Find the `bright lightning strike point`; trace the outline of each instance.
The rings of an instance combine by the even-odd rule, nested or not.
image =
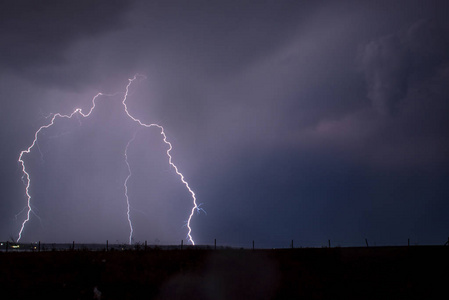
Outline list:
[[[101,93],[98,93],[92,100],[92,106],[88,113],[83,113],[81,109],[77,108],[70,114],[65,115],[58,113],[50,115],[51,119],[50,123],[42,126],[35,132],[33,142],[27,149],[20,152],[18,161],[21,165],[23,174],[22,178],[26,187],[25,188],[25,192],[27,199],[27,215],[21,226],[18,237],[17,242],[19,242],[22,236],[25,226],[30,219],[30,213],[32,212],[31,201],[32,197],[29,191],[31,183],[31,179],[29,174],[26,169],[25,163],[23,159],[23,154],[29,154],[34,147],[38,144],[38,136],[41,131],[54,125],[55,120],[58,118],[64,118],[71,119],[74,115],[81,116],[85,118],[90,116],[96,105],[95,101],[100,96],[114,96]],[[172,149],[172,144],[168,141],[163,126],[156,124],[146,124],[131,115],[128,110],[126,102],[131,84],[139,77],[146,78],[141,75],[136,75],[130,79],[127,85],[122,103],[124,107],[125,112],[129,118],[143,127],[149,128],[152,127],[157,127],[160,131],[164,142],[168,147],[167,153],[169,165],[173,167],[176,173],[191,195],[193,205],[186,225],[188,229],[187,236],[192,245],[196,245],[192,237],[191,220],[196,209],[197,212],[204,211],[197,203],[196,195],[190,187],[184,176],[173,162],[172,157],[170,153]],[[125,196],[127,204],[127,215],[130,228],[129,243],[131,244],[132,240],[133,230],[130,214],[130,207],[127,183],[131,175],[131,169],[128,162],[127,151],[129,146],[135,138],[135,134],[132,139],[127,144],[124,155],[126,164],[128,169],[128,175],[124,182]]]
[[[195,210],[199,211],[202,210],[198,207],[195,193],[193,191],[190,187],[188,183],[185,179],[183,174],[179,171],[177,167],[172,161],[172,157],[170,153],[172,149],[172,143],[168,142],[167,137],[162,126],[157,124],[146,124],[142,122],[138,119],[134,117],[129,113],[126,103],[129,91],[129,87],[130,87],[134,80],[136,80],[138,75],[135,75],[133,78],[129,79],[129,83],[126,87],[126,91],[122,103],[124,107],[126,113],[132,120],[136,122],[140,125],[147,128],[152,127],[156,127],[160,129],[160,133],[163,137],[164,144],[168,144],[169,148],[166,152],[169,159],[169,163],[174,169],[176,173],[180,178],[182,182],[188,190],[193,200],[193,206],[187,222],[188,233],[187,234],[189,241],[194,245],[195,245],[194,241],[191,235],[192,230],[190,224],[191,226],[191,220],[194,214]],[[139,75],[143,78],[144,76]]]
[[[125,180],[124,183],[125,196],[127,204],[127,216],[130,229],[129,239],[129,243],[131,246],[132,242],[133,232],[133,228],[131,219],[130,214],[130,204],[128,194],[128,187],[127,185],[128,181],[132,175],[131,168],[128,161],[128,157],[127,155],[128,149],[130,145],[134,140],[136,136],[137,132],[133,134],[133,136],[128,142],[126,146],[124,155],[125,159],[125,162],[127,166],[128,171],[128,175]]]
[[[49,124],[41,126],[34,134],[34,139],[31,145],[25,150],[21,151],[18,161],[22,166],[22,171],[26,180],[26,186],[25,191],[27,198],[27,205],[28,209],[26,218],[23,222],[21,227],[17,241],[18,242],[20,241],[24,228],[26,224],[30,219],[30,213],[32,212],[31,203],[31,196],[29,192],[30,185],[31,183],[31,179],[29,174],[26,170],[25,162],[23,160],[23,154],[29,154],[34,146],[38,143],[38,136],[41,131],[50,127],[54,124],[56,118],[66,118],[70,119],[77,113],[84,117],[88,117],[91,113],[95,107],[95,101],[98,96],[102,95],[102,93],[98,93],[92,100],[93,105],[88,114],[83,114],[80,108],[76,108],[70,115],[65,115],[58,113],[54,114],[51,118],[51,120]]]

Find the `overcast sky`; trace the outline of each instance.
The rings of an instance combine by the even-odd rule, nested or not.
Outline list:
[[[412,244],[444,244],[449,234],[449,117],[449,6],[446,1],[87,1],[3,1],[0,7],[0,136],[2,140],[0,178],[0,239],[17,239],[21,225],[26,217],[27,200],[18,156],[32,144],[36,129],[51,122],[50,113],[70,114],[77,106],[88,112],[95,94],[101,92],[115,95],[99,97],[96,108],[89,117],[60,120],[40,133],[38,143],[23,159],[31,177],[32,212],[22,234],[22,241],[71,242],[127,242],[129,234],[123,183],[128,173],[123,154],[128,141],[136,135],[127,152],[132,174],[128,183],[135,242],[178,244],[187,234],[186,221],[192,207],[191,195],[168,163],[167,149],[157,128],[141,129],[127,117],[121,104],[128,80],[136,74],[145,75],[132,83],[127,101],[129,112],[146,123],[157,123],[163,126],[172,145],[173,161],[184,175],[205,211],[194,215],[191,222],[193,238],[197,244],[218,244],[249,248],[253,239],[259,247],[287,247],[293,238],[296,246],[323,246],[329,238],[334,246],[362,246],[367,238],[371,245],[404,245],[409,237]]]

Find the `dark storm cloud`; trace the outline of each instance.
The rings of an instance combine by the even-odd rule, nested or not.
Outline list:
[[[397,110],[396,106],[396,102],[401,100],[404,97],[406,89],[406,76],[403,74],[408,72],[405,70],[409,65],[407,59],[406,53],[402,48],[399,38],[393,35],[372,42],[365,47],[361,60],[369,87],[369,91],[368,98],[373,101],[373,105],[380,113],[387,114]]]
[[[178,55],[171,57],[177,61],[181,60],[195,71],[200,70],[213,77],[229,75],[236,71],[254,63],[261,58],[274,51],[287,40],[291,37],[293,32],[306,16],[315,9],[312,5],[295,1],[269,2],[259,6],[256,2],[214,1],[196,1],[192,2],[178,1],[150,1],[141,3],[138,10],[147,17],[137,19],[135,23],[142,27],[133,27],[139,31],[143,31],[151,44],[162,43],[170,51],[174,51]],[[182,52],[177,47],[182,46]]]
[[[120,28],[119,18],[124,12],[128,5],[126,1],[45,1],[41,2],[33,1],[8,1],[1,4],[0,23],[2,66],[12,68],[32,67],[33,64],[53,64],[62,62],[64,58],[64,52],[71,43],[78,39],[96,35]]]
[[[123,26],[123,16],[134,1],[83,1],[5,1],[0,6],[0,57],[1,55],[0,66],[9,72],[24,75],[31,79],[37,79],[42,83],[50,80],[62,82],[51,73],[57,72],[57,67],[69,63],[66,53],[71,45],[82,39],[91,38],[119,29]],[[72,80],[73,76],[66,76],[67,80]]]
[[[449,108],[447,98],[447,87],[443,82],[449,80],[447,73],[449,65],[449,33],[446,26],[441,25],[433,20],[418,20],[418,21],[397,31],[375,39],[362,46],[358,58],[358,62],[365,76],[367,87],[367,96],[372,106],[355,113],[349,114],[339,121],[322,121],[315,131],[317,137],[321,136],[334,141],[346,141],[343,147],[354,148],[360,154],[360,150],[376,164],[385,166],[390,165],[436,164],[445,162],[449,145],[446,141],[446,129],[449,125],[445,114]],[[362,140],[367,147],[360,148]]]
[[[441,212],[446,210],[448,152],[447,127],[449,67],[447,3],[443,1],[322,1],[316,3],[295,1],[200,1],[67,2],[45,2],[38,5],[29,1],[2,5],[0,61],[1,138],[8,141],[2,149],[2,185],[5,195],[1,204],[2,236],[15,235],[22,216],[13,217],[24,205],[23,187],[16,162],[18,153],[31,143],[34,132],[51,112],[69,112],[76,107],[87,108],[96,92],[121,93],[132,74],[141,73],[148,77],[130,89],[129,111],[146,122],[163,124],[173,147],[174,159],[209,214],[194,216],[193,231],[200,243],[210,243],[215,238],[228,244],[247,246],[252,239],[267,247],[288,244],[292,238],[304,245],[319,245],[330,237],[343,245],[356,245],[366,237],[385,243],[397,243],[407,235],[423,243],[435,243],[447,235],[448,222]],[[36,210],[42,218],[42,226],[33,215],[26,239],[41,238],[59,240],[75,235],[77,239],[126,239],[127,230],[123,212],[122,181],[124,176],[122,154],[130,128],[120,109],[106,101],[99,105],[96,119],[60,125],[42,135],[43,163],[37,151],[28,158],[36,179],[33,192]],[[131,182],[137,238],[173,242],[186,237],[180,225],[189,206],[185,190],[166,168],[163,149],[157,132],[145,132],[130,150],[131,157],[144,159],[145,163],[130,159],[138,175]],[[115,204],[105,213],[106,199]],[[57,226],[65,221],[64,231]]]
[[[372,102],[376,110],[383,114],[397,113],[399,103],[403,100],[407,93],[409,87],[421,80],[433,75],[436,70],[448,62],[449,58],[449,33],[446,28],[441,27],[433,21],[425,20],[421,20],[407,29],[400,32],[385,36],[371,42],[362,49],[360,56],[360,63],[365,75],[368,86],[368,97]]]

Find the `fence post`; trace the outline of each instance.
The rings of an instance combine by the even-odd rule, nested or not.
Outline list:
[[[72,251],[76,250],[75,249],[75,241],[73,241],[72,244]]]
[[[408,237],[408,246],[410,246],[410,239]]]
[[[292,238],[291,244],[291,248],[294,249],[294,241]]]
[[[214,250],[216,250],[216,239],[214,239]]]
[[[108,239],[106,242],[106,251],[108,251]]]
[[[368,241],[365,237],[366,246],[369,247]]]
[[[147,249],[147,240],[145,240],[145,247],[144,248],[146,252]]]
[[[254,239],[252,242],[252,248],[254,251],[255,248],[254,243]]]
[[[329,238],[328,243],[329,248],[331,248],[331,243]]]
[[[40,250],[41,246],[40,248],[41,242],[39,240],[38,247],[38,252],[40,252]]]
[[[6,252],[8,252],[9,245],[9,241],[6,241]]]

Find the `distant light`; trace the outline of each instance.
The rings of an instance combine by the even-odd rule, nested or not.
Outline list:
[[[13,245],[12,248],[16,249],[20,247],[19,245]]]

